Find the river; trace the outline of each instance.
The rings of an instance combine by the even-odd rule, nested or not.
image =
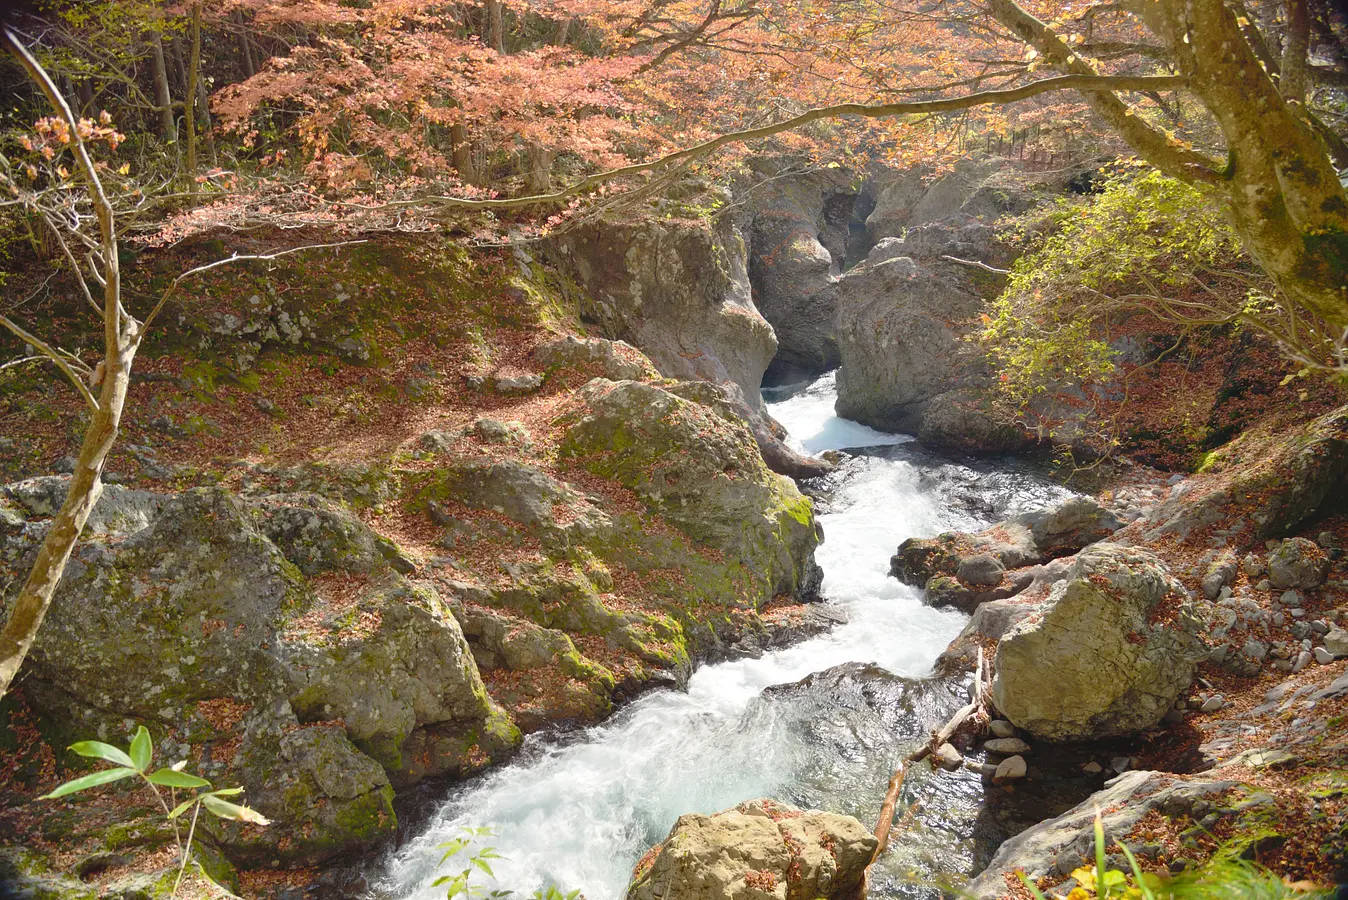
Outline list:
[[[829,633],[761,657],[704,665],[693,674],[685,691],[663,690],[643,695],[603,724],[572,733],[532,735],[514,762],[454,788],[418,834],[381,863],[371,881],[378,896],[392,900],[423,900],[444,895],[434,886],[441,844],[471,827],[492,829],[480,841],[504,857],[491,863],[496,879],[478,875],[473,883],[527,895],[546,885],[582,890],[588,900],[621,899],[633,864],[686,812],[715,812],[747,799],[764,796],[855,815],[872,826],[894,763],[939,723],[935,717],[964,701],[960,686],[925,678],[935,658],[963,626],[964,615],[922,606],[919,592],[888,576],[889,559],[902,539],[982,526],[1013,512],[1061,499],[1065,492],[1013,463],[961,463],[924,453],[906,436],[885,434],[834,416],[834,380],[831,374],[806,387],[769,394],[769,408],[804,452],[845,451],[845,461],[819,490],[819,517],[827,538],[816,554],[825,575],[823,594],[848,620]],[[972,773],[942,774],[939,787],[915,772],[904,798],[924,801],[917,823],[876,867],[872,897],[914,895],[911,883],[961,875],[972,859],[971,830],[983,787]],[[901,678],[862,673],[832,674],[797,688],[763,692],[848,662],[870,662]]]

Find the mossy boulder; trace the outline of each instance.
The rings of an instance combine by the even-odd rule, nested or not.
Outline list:
[[[458,623],[433,591],[412,585],[387,562],[387,545],[340,505],[313,497],[268,498],[254,505],[221,488],[201,488],[157,499],[157,512],[147,526],[85,541],[72,559],[26,668],[25,692],[44,721],[69,740],[94,737],[120,743],[138,723],[148,724],[168,761],[193,756],[196,771],[218,783],[242,783],[250,803],[274,821],[268,829],[221,827],[218,840],[229,857],[251,864],[313,864],[388,835],[395,826],[390,779],[404,785],[422,776],[471,770],[507,752],[520,738],[502,711],[489,699]],[[37,546],[31,535],[13,566],[20,572]],[[434,743],[456,749],[428,754],[426,729],[434,729]],[[310,582],[301,570],[315,577],[339,572],[334,583]],[[422,754],[413,766],[402,749],[410,742]]]
[[[741,562],[774,593],[793,595],[811,590],[818,580],[812,552],[820,539],[811,503],[790,480],[769,471],[747,426],[738,417],[689,400],[654,384],[595,380],[579,392],[583,407],[571,417],[560,453],[591,473],[617,480],[690,537]]]
[[[843,900],[857,895],[878,842],[856,818],[818,811],[803,811],[789,805],[769,800],[752,800],[711,816],[692,814],[680,816],[663,843],[654,848],[637,865],[627,892],[628,900],[826,900]]]
[[[366,525],[334,501],[313,493],[274,494],[252,504],[259,516],[259,528],[304,575],[312,575],[335,570],[359,573],[367,573],[382,567],[390,560],[399,557],[396,547],[372,532]]]

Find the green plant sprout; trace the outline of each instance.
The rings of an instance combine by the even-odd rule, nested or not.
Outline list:
[[[202,809],[218,818],[267,826],[270,821],[252,808],[223,799],[240,795],[244,789],[239,787],[213,789],[208,780],[184,771],[186,760],[150,771],[154,748],[148,730],[141,725],[126,750],[98,741],[80,741],[68,748],[82,757],[110,762],[114,767],[96,771],[64,783],[39,799],[50,800],[133,777],[139,778],[153,793],[172,828],[179,853],[180,862],[170,897],[176,896],[189,861],[199,816]],[[233,894],[213,880],[198,860],[197,867],[208,882],[229,896]],[[190,809],[191,817],[185,840],[180,830],[179,821]],[[191,793],[179,801],[179,790]]]
[[[468,856],[464,868],[455,873],[440,876],[431,885],[435,887],[446,886],[446,900],[455,900],[460,897],[466,900],[502,900],[516,895],[512,891],[496,889],[489,891],[470,882],[475,869],[490,878],[496,878],[488,860],[505,859],[491,847],[482,847]],[[436,867],[441,867],[474,845],[475,839],[494,836],[492,828],[462,828],[458,837],[440,844],[435,849],[444,851]],[[545,888],[536,889],[530,896],[531,900],[582,900],[580,889],[564,892],[555,885],[549,885]]]
[[[1069,876],[1078,883],[1066,894],[1067,900],[1295,900],[1314,900],[1328,896],[1322,892],[1310,892],[1284,882],[1276,873],[1231,853],[1219,853],[1206,864],[1192,871],[1169,877],[1143,871],[1133,852],[1125,843],[1118,844],[1129,865],[1130,873],[1108,867],[1106,851],[1107,844],[1101,814],[1097,811],[1094,822],[1094,864],[1079,867]],[[1035,900],[1052,900],[1023,871],[1017,870],[1016,875]]]

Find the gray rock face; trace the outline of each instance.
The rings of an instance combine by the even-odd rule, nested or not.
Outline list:
[[[1030,734],[1049,740],[1085,740],[1134,733],[1156,725],[1191,681],[1197,663],[1206,656],[1198,618],[1182,587],[1155,555],[1139,549],[1100,542],[1079,553],[1066,579],[1053,587],[1047,600],[1000,639],[995,661],[994,702],[1005,717]],[[1169,604],[1163,619],[1153,621],[1154,612],[1163,603]]]
[[[387,564],[379,541],[359,520],[313,496],[268,497],[254,509],[223,489],[198,489],[164,499],[148,526],[119,534],[119,542],[85,541],[72,559],[29,661],[25,688],[35,709],[74,737],[122,741],[129,722],[174,728],[182,742],[204,749],[201,775],[244,784],[251,803],[275,822],[262,831],[223,826],[219,838],[227,854],[240,861],[315,863],[374,840],[396,827],[390,780],[409,781],[399,754],[408,736],[432,727],[456,742],[455,756],[443,752],[422,775],[466,770],[507,749],[519,737],[486,694],[460,628],[432,592],[413,588]],[[358,579],[351,594],[327,600],[300,576],[301,570],[316,574],[343,570]]]
[[[1201,802],[1207,809],[1225,792],[1238,786],[1234,781],[1206,780],[1187,781],[1176,776],[1150,771],[1131,771],[1114,780],[1109,787],[1058,817],[1038,824],[1004,842],[986,869],[965,887],[961,894],[981,900],[995,900],[1007,894],[1005,874],[1020,869],[1033,880],[1049,875],[1066,875],[1094,858],[1093,825],[1097,811],[1102,811],[1105,831],[1110,836],[1126,835],[1145,816],[1154,810],[1169,816],[1185,815]]]
[[[774,801],[756,800],[712,816],[682,815],[654,856],[648,855],[635,869],[627,894],[628,900],[760,900],[768,896],[777,900],[843,900],[856,894],[877,844],[873,835],[855,818],[816,811],[803,811]]]
[[[750,278],[755,290],[756,305],[774,329],[779,347],[767,375],[769,382],[788,383],[821,373],[838,366],[839,358],[834,322],[835,286],[842,263],[822,244],[819,226],[823,218],[824,195],[819,185],[804,179],[768,181],[751,195],[754,211],[750,235]]]
[[[384,565],[389,557],[398,555],[396,549],[373,533],[365,524],[334,502],[314,494],[271,495],[257,502],[260,529],[304,575],[315,575],[326,571],[369,572]]]
[[[986,361],[974,345],[964,339],[983,307],[983,298],[1001,290],[998,277],[941,259],[948,256],[985,261],[999,256],[991,230],[978,224],[961,227],[927,226],[876,247],[866,261],[844,275],[837,283],[836,326],[841,363],[838,379],[837,413],[884,430],[912,432],[928,445],[967,450],[1008,450],[1022,446],[1025,439],[1018,429],[1002,423],[991,407],[987,388],[990,376]]]
[[[165,496],[156,493],[105,484],[99,500],[87,521],[85,533],[102,535],[131,533],[145,527],[160,512]],[[28,516],[45,518],[55,514],[66,499],[69,477],[64,475],[37,477],[3,486],[0,490],[1,495],[21,507]]]
[[[1045,557],[1071,554],[1093,543],[1106,539],[1123,525],[1122,521],[1092,498],[1082,496],[1072,498],[1056,506],[1019,515],[1011,521],[1029,528],[1035,545],[1041,555]]]
[[[1296,588],[1307,589],[1319,587],[1326,579],[1330,565],[1330,560],[1321,548],[1314,542],[1304,538],[1289,538],[1281,543],[1270,555],[1268,560],[1269,580],[1272,586],[1277,589]]]
[[[607,221],[569,230],[549,246],[548,253],[587,290],[581,313],[598,324],[607,338],[629,342],[645,352],[663,375],[671,378],[735,383],[754,408],[761,406],[758,393],[764,372],[776,351],[777,343],[771,327],[753,304],[743,241],[728,221],[714,231],[695,223],[627,222]]]
[[[584,317],[597,321],[607,337],[630,343],[645,353],[662,376],[685,381],[704,381],[720,387],[744,410],[765,458],[773,470],[796,478],[824,474],[830,467],[821,461],[805,458],[785,445],[785,432],[766,414],[760,392],[764,374],[779,347],[774,332],[753,303],[743,239],[728,219],[711,229],[691,223],[606,223],[570,230],[550,247],[549,253],[589,291],[581,306]],[[631,380],[633,376],[615,366],[610,380]]]

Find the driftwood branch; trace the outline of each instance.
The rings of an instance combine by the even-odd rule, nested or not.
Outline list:
[[[994,274],[1003,275],[1008,275],[1012,273],[1009,269],[998,268],[979,261],[964,259],[948,255],[943,255],[941,259],[957,264],[980,269]]]

